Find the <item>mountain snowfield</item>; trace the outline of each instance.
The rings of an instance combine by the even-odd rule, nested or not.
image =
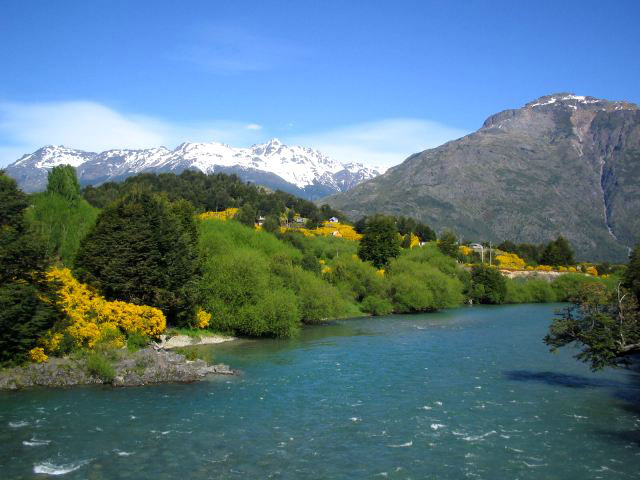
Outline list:
[[[166,172],[179,173],[187,169],[198,170],[204,173],[234,173],[246,180],[273,188],[277,188],[312,199],[334,193],[347,191],[362,182],[381,174],[379,169],[367,167],[360,163],[341,163],[313,149],[297,146],[289,147],[275,138],[266,143],[254,145],[249,148],[236,148],[220,143],[183,143],[174,150],[162,147],[139,150],[117,149],[96,153],[56,146],[47,146],[22,157],[5,169],[7,173],[18,181],[20,187],[29,192],[45,189],[48,170],[58,165],[68,164],[76,167],[81,184],[95,185],[110,181],[117,181],[142,172]]]

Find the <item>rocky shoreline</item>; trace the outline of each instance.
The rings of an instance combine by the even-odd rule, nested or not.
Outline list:
[[[47,362],[4,369],[0,371],[0,390],[15,390],[37,386],[48,387],[66,387],[79,385],[110,384],[117,387],[136,386],[173,382],[184,383],[199,381],[210,375],[232,375],[236,373],[224,364],[210,365],[200,359],[188,360],[184,355],[162,349],[148,347],[135,352],[121,351],[112,364],[115,373],[110,379],[90,372],[86,358],[50,358]]]

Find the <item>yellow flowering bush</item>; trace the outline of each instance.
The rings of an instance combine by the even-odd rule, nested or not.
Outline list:
[[[202,329],[206,328],[209,326],[212,315],[204,310],[199,308],[196,314],[196,327]]]
[[[323,223],[323,225],[315,229],[299,228],[294,228],[280,227],[280,232],[284,233],[288,231],[293,231],[301,233],[306,236],[334,236],[350,240],[357,241],[361,239],[362,235],[357,233],[351,225],[342,224],[338,222],[331,223],[327,221]]]
[[[576,267],[571,266],[567,268],[567,271],[570,272],[577,272],[577,271]]]
[[[525,269],[525,261],[516,254],[512,253],[506,253],[506,252],[496,256],[496,259],[499,264],[500,268],[506,269],[521,270]]]
[[[598,274],[597,269],[593,266],[590,266],[586,268],[585,273],[590,274],[588,275],[596,276],[597,278]]]
[[[326,266],[322,268],[321,272],[322,274],[326,274],[331,273],[332,269],[330,268],[332,267]]]
[[[124,334],[136,333],[152,337],[156,337],[166,329],[166,320],[163,313],[158,308],[136,305],[120,301],[108,301],[89,286],[76,280],[68,268],[54,268],[47,273],[48,281],[58,283],[58,305],[67,317],[65,324],[55,326],[44,337],[41,342],[49,352],[56,353],[66,336],[76,348],[93,348],[97,343],[118,348],[124,346],[125,342]]]
[[[32,361],[36,363],[43,363],[47,361],[48,357],[45,353],[43,348],[41,347],[35,347],[29,351],[29,356],[31,360]]]
[[[472,254],[473,250],[469,247],[464,245],[460,245],[459,248],[459,252],[464,256],[468,256]]]
[[[377,274],[381,276],[384,276],[385,274],[385,269],[380,269],[376,271],[376,275]]]
[[[536,267],[537,272],[538,271],[553,271],[553,267],[546,265],[540,265]]]
[[[237,215],[239,208],[229,208],[225,210],[218,212],[211,211],[202,213],[197,216],[201,219],[206,220],[210,219],[221,220],[225,221],[233,219]]]

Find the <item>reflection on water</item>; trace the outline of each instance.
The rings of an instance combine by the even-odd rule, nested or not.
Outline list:
[[[120,389],[90,387],[0,394],[0,466],[3,478],[37,478],[51,476],[98,479],[241,478],[504,478],[538,479],[545,478],[635,478],[640,460],[639,376],[632,370],[593,372],[573,359],[571,350],[550,354],[541,340],[553,314],[554,306],[528,305],[523,306],[463,308],[436,314],[345,320],[326,326],[304,328],[299,337],[291,340],[244,340],[200,348],[214,359],[240,369],[243,375],[214,379],[196,384]]]

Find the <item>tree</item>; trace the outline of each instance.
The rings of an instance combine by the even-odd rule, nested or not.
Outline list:
[[[55,307],[55,290],[48,284],[45,274],[50,265],[44,243],[29,229],[24,216],[28,203],[26,195],[18,189],[15,181],[0,171],[0,364],[20,362],[26,360],[28,351],[35,346],[38,338],[60,318],[60,313]]]
[[[634,294],[638,303],[640,303],[640,243],[637,243],[630,255],[630,260],[624,275],[624,286]]]
[[[52,168],[48,173],[47,192],[60,195],[68,200],[76,200],[80,198],[80,187],[77,178],[75,168],[70,165],[61,165]]]
[[[275,233],[279,232],[279,228],[280,226],[278,217],[274,215],[268,215],[265,219],[262,225],[262,227],[265,231],[276,234]]]
[[[500,304],[504,302],[507,292],[507,287],[506,280],[496,268],[484,265],[473,266],[471,273],[471,297],[475,302],[485,304]]]
[[[458,249],[457,238],[455,234],[449,230],[445,230],[441,235],[438,241],[438,247],[442,253],[449,256],[453,258],[457,258],[458,253]]]
[[[197,244],[198,238],[193,209],[189,202],[183,201],[173,203],[146,190],[141,190],[129,194],[103,210],[93,228],[82,242],[75,263],[78,279],[99,289],[108,300],[121,300],[136,304],[153,306],[162,310],[169,322],[175,325],[187,325],[193,320],[197,301],[197,288],[200,272]]]
[[[418,222],[415,229],[415,234],[419,237],[421,242],[427,242],[436,240],[436,235],[434,231],[427,225],[423,223]]]
[[[551,325],[544,341],[553,351],[574,342],[583,349],[576,355],[577,359],[590,364],[592,370],[598,370],[608,366],[616,366],[624,363],[629,355],[640,353],[640,313],[636,298],[621,286],[611,291],[602,283],[591,282],[583,284],[576,295],[572,299],[572,305],[566,308]]]
[[[574,252],[569,243],[564,237],[558,236],[556,240],[549,242],[543,251],[540,259],[540,263],[545,265],[560,266],[569,266],[575,264],[574,256]]]
[[[250,227],[254,227],[257,215],[257,211],[251,204],[247,203],[240,208],[236,216],[236,220]]]
[[[367,216],[363,216],[356,221],[354,225],[354,230],[359,234],[363,234],[366,228],[367,224],[368,217]]]
[[[358,255],[363,261],[371,261],[376,268],[381,268],[387,265],[390,259],[400,255],[400,240],[393,217],[381,215],[377,215],[370,218],[368,222],[359,246]]]

